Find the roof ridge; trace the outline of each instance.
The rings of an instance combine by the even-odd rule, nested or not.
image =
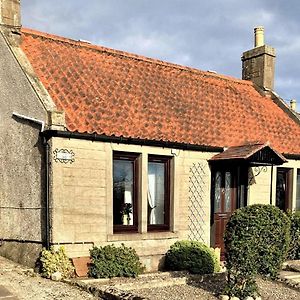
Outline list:
[[[200,75],[204,77],[208,77],[213,78],[234,82],[238,84],[253,85],[252,81],[249,81],[233,77],[217,73],[213,73],[209,71],[205,71],[191,67],[164,61],[157,59],[144,56],[124,51],[98,45],[88,43],[84,41],[77,40],[56,35],[43,32],[27,28],[22,27],[21,32],[25,34],[29,34],[42,37],[53,40],[71,44],[79,46],[93,50],[101,51],[107,53],[141,61],[143,61],[154,64],[177,69]]]

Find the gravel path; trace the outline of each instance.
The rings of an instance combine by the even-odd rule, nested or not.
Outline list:
[[[42,278],[36,274],[21,266],[11,262],[0,256],[0,284],[6,287],[7,289],[21,300],[49,300],[53,299],[58,300],[82,300],[87,299],[94,300],[99,299],[86,292],[82,291],[77,288],[61,282],[56,282]]]
[[[59,282],[55,282],[42,278],[36,274],[29,270],[4,258],[0,257],[0,285],[4,286],[8,289],[21,300],[49,300],[53,299],[58,300],[83,300],[87,299],[94,300],[99,299],[86,292],[79,289],[74,286]],[[138,279],[112,279],[111,286],[124,282],[127,287],[133,286],[132,292],[152,300],[216,300],[218,295],[221,293],[225,283],[224,275],[220,275],[209,277],[205,277],[201,280],[192,278],[188,280],[187,284],[180,284],[171,286],[159,287],[152,286],[156,276],[152,276],[142,277]],[[294,290],[281,283],[258,279],[258,283],[263,300],[300,300],[300,290]],[[141,287],[144,280],[151,288],[138,289],[139,285]]]
[[[217,277],[208,278],[200,282],[197,280],[190,280],[187,284],[181,285],[177,285],[166,287],[146,289],[138,289],[134,291],[135,294],[140,295],[152,300],[174,300],[178,299],[183,300],[215,300],[219,298],[216,295],[220,294],[224,286],[224,276],[215,276]]]
[[[135,294],[146,297],[152,300],[214,300],[218,299],[217,295],[221,293],[225,283],[224,278],[218,275],[218,277],[207,279],[202,282],[192,281],[185,285],[177,285],[166,287],[146,289],[142,289],[133,291]],[[257,280],[259,286],[261,295],[263,300],[300,300],[300,290],[295,290],[288,287],[283,284],[261,279]]]
[[[300,290],[292,289],[281,283],[264,280],[260,279],[259,278],[258,283],[260,290],[261,295],[263,300],[299,300],[300,298]]]

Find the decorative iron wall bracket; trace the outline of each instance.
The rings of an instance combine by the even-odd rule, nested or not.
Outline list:
[[[255,166],[253,169],[255,173],[253,173],[254,177],[256,177],[262,172],[267,172],[267,166]]]
[[[249,185],[250,185],[254,183],[254,179],[263,172],[267,172],[267,166],[255,166],[250,169],[253,172],[249,172],[248,186]]]

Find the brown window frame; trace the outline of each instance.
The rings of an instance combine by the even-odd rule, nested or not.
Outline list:
[[[113,165],[115,160],[133,161],[133,197],[132,195],[133,203],[133,225],[124,225],[114,224],[113,222],[113,233],[130,233],[130,232],[134,233],[138,232],[139,217],[138,213],[139,209],[138,205],[139,185],[139,160],[140,154],[127,152],[114,151],[113,154]],[[114,175],[112,179],[114,182]],[[114,206],[114,201],[112,202],[113,206]]]
[[[170,204],[171,200],[170,198],[171,194],[170,192],[171,188],[171,165],[172,157],[167,156],[155,155],[148,155],[148,163],[151,162],[155,162],[164,163],[165,176],[164,185],[165,196],[164,199],[164,209],[165,213],[164,220],[164,224],[159,224],[155,225],[153,224],[149,224],[149,214],[147,217],[147,231],[153,232],[154,231],[169,231],[170,229],[170,217],[171,213],[170,208],[171,208]],[[147,200],[147,205],[148,203],[148,198]]]

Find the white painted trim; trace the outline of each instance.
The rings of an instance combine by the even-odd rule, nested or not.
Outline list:
[[[12,115],[21,119],[23,119],[28,120],[41,125],[41,132],[43,132],[45,127],[45,122],[41,120],[40,120],[30,117],[20,114],[19,114],[15,112],[14,111]]]

